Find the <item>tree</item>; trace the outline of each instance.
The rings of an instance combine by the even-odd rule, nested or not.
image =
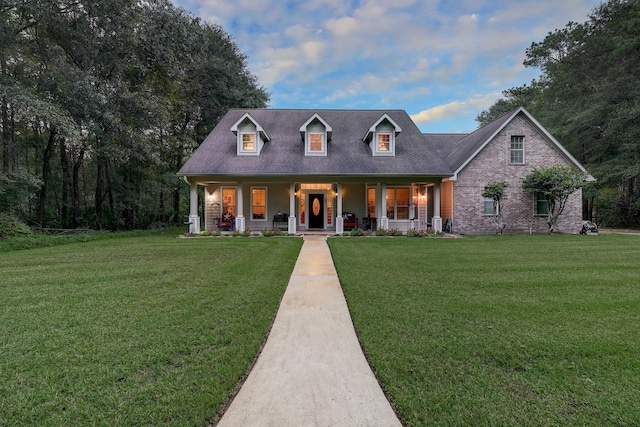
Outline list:
[[[526,51],[525,66],[539,68],[543,74],[531,84],[503,91],[504,97],[478,116],[477,121],[484,124],[518,105],[524,105],[563,145],[578,160],[598,179],[598,212],[609,225],[640,227],[640,119],[640,0],[610,0],[595,7],[585,23],[570,22],[563,28],[551,32],[540,42],[534,42]],[[590,210],[585,217],[592,217],[595,207],[589,202]]]
[[[496,229],[496,234],[502,234],[505,227],[503,220],[502,205],[502,201],[506,198],[505,191],[508,186],[508,182],[500,181],[501,182],[490,183],[486,185],[481,195],[486,198],[491,198],[493,201],[493,216]]]
[[[21,184],[25,180],[12,178],[14,170],[36,177],[39,188],[20,202],[22,218],[46,227],[143,228],[159,222],[179,222],[187,189],[175,174],[184,161],[229,108],[265,108],[270,97],[249,71],[246,59],[228,34],[221,27],[206,23],[167,0],[112,0],[105,2],[82,0],[1,0],[0,5],[0,201],[0,210],[6,210],[15,194],[23,194]]]
[[[558,220],[564,210],[569,197],[574,192],[581,187],[586,178],[582,172],[574,168],[563,166],[552,166],[544,169],[535,169],[523,179],[523,183],[522,187],[524,191],[532,193],[537,193],[543,196],[546,201],[547,207],[547,215],[548,233],[553,233]]]

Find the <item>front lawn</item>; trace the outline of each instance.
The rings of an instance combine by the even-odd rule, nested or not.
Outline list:
[[[640,425],[640,237],[613,235],[588,236],[527,235],[465,237],[458,239],[383,238],[332,238],[329,243],[359,337],[378,378],[392,399],[402,420],[408,425],[568,425],[612,426]]]
[[[247,372],[270,328],[302,243],[298,238],[175,239],[175,235],[149,234],[97,240],[60,246],[0,253],[0,425],[28,425],[49,426],[72,425],[181,425],[205,426],[212,422],[241,377]]]

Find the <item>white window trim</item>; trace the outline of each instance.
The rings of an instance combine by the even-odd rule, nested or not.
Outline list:
[[[230,129],[236,136],[236,149],[237,155],[252,156],[259,156],[262,149],[265,143],[270,141],[270,138],[265,131],[255,119],[253,119],[249,113],[245,113]],[[255,134],[255,141],[254,150],[243,150],[242,134]],[[244,127],[243,123],[248,122],[253,123],[254,129],[250,130]],[[243,128],[247,130],[242,131]]]
[[[306,132],[305,151],[305,156],[326,156],[327,152],[327,136],[326,132]],[[321,150],[317,151],[313,151],[310,149],[311,143],[311,135],[322,135],[322,146]]]
[[[257,132],[239,132],[239,153],[244,154],[256,154],[258,151],[258,136]],[[243,136],[246,135],[253,135],[254,139],[254,147],[252,150],[248,150],[244,149],[244,145]]]
[[[394,133],[390,132],[376,132],[374,141],[375,145],[374,149],[375,155],[382,156],[395,156],[395,137]],[[385,151],[379,149],[379,145],[378,138],[381,135],[389,135],[389,150]]]
[[[223,186],[220,191],[220,195],[221,199],[220,203],[221,207],[221,217],[224,216],[225,212],[225,207],[228,206],[232,206],[234,210],[234,218],[237,217],[238,213],[237,211],[238,207],[238,197],[237,188],[235,187],[227,186]],[[235,191],[235,199],[233,200],[233,204],[227,205],[224,200],[224,190],[226,190],[227,189]]]
[[[268,205],[268,191],[267,187],[263,186],[258,186],[256,187],[251,187],[250,197],[251,221],[267,221]],[[264,190],[265,192],[265,206],[264,204],[265,213],[264,218],[254,218],[254,213],[253,209],[256,205],[254,204],[253,195],[253,191],[255,190]]]
[[[494,214],[494,203],[493,198],[488,197],[484,197],[483,199],[482,214],[484,216],[493,216]],[[491,212],[487,212],[486,205],[487,207],[487,203],[491,203]],[[500,207],[496,206],[498,210],[499,208]]]
[[[393,190],[394,192],[393,215],[393,220],[390,216],[388,220],[395,221],[400,221],[409,222],[411,215],[411,186],[395,186],[391,187],[387,187],[386,191]],[[398,219],[398,201],[397,190],[400,189],[409,189],[409,196],[408,205],[403,205],[400,207],[408,207],[408,218],[404,219]],[[390,206],[387,202],[386,204],[387,210],[384,214],[388,216],[387,214],[389,210]],[[387,194],[384,194],[385,199]]]
[[[525,154],[525,136],[523,135],[511,135],[509,141],[509,163],[512,165],[524,165],[526,161]],[[522,148],[520,149],[516,149],[512,148],[513,142],[513,138],[522,138]],[[514,151],[521,151],[522,153],[522,161],[520,162],[513,162],[513,155]]]

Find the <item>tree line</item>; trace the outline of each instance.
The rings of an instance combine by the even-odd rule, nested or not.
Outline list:
[[[220,27],[203,21],[166,0],[120,0],[98,1],[76,0],[0,0],[0,213],[40,227],[118,229],[144,228],[157,223],[177,223],[183,220],[187,187],[177,179],[176,173],[191,152],[231,107],[261,108],[267,105],[269,95],[247,68],[246,59],[229,35]]]
[[[585,23],[569,22],[565,27],[548,34],[542,42],[534,42],[526,51],[525,67],[538,67],[542,72],[540,77],[529,84],[505,90],[504,97],[479,115],[476,120],[483,125],[522,104],[582,163],[597,180],[596,184],[583,186],[584,217],[612,226],[640,227],[640,0],[610,0],[595,7]]]

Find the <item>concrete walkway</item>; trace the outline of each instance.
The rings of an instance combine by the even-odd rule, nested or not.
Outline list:
[[[305,236],[303,245],[266,344],[254,367],[240,391],[220,421],[217,427],[242,426],[401,426],[370,368],[359,345],[326,240],[326,236]]]

